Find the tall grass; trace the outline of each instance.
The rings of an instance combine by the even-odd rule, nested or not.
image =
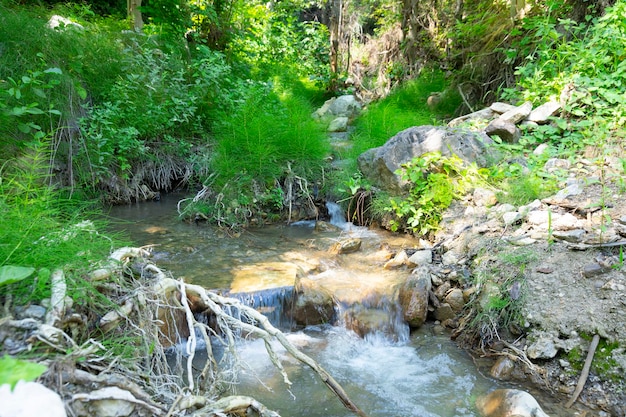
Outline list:
[[[427,71],[419,77],[400,86],[383,99],[369,105],[360,118],[356,121],[355,126],[353,154],[355,157],[366,150],[383,145],[386,141],[399,132],[409,127],[430,124],[439,124],[442,117],[453,114],[455,109],[459,106],[461,100],[456,93],[441,94],[442,100],[436,107],[431,109],[427,105],[427,99],[433,93],[443,93],[447,86],[443,73]]]

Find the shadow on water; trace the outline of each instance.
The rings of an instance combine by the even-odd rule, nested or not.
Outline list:
[[[470,355],[457,348],[448,335],[436,334],[430,324],[411,334],[403,321],[397,304],[383,297],[368,301],[365,297],[358,303],[338,304],[337,317],[341,318],[334,325],[310,326],[297,331],[283,312],[291,308],[293,287],[276,287],[267,290],[240,294],[240,298],[268,316],[275,325],[287,332],[291,342],[320,363],[346,390],[351,399],[370,416],[478,417],[473,403],[477,397],[504,385],[480,373]],[[315,264],[317,279],[324,279],[326,274],[345,282],[346,297],[368,291],[368,280],[392,280],[391,272],[372,267],[380,260],[367,254],[375,253],[383,242],[402,246],[402,238],[371,231],[363,228],[352,228],[337,216],[332,221],[340,230],[322,232],[315,229],[315,222],[303,222],[294,226],[280,225],[251,230],[236,238],[230,238],[211,226],[184,223],[177,218],[176,203],[185,196],[172,194],[159,201],[111,208],[109,213],[112,230],[126,232],[137,246],[154,245],[154,261],[177,278],[184,277],[186,281],[214,289],[228,289],[236,275],[244,269],[273,262],[298,262],[302,265]],[[315,373],[289,356],[280,345],[273,346],[279,353],[293,385],[288,387],[269,359],[262,340],[240,340],[238,356],[243,364],[239,373],[239,383],[233,387],[233,393],[252,396],[284,417],[309,416],[352,416],[330,392]],[[380,331],[360,336],[346,328],[350,320],[356,320],[363,312],[360,308],[367,309],[368,314],[380,314]],[[360,253],[342,257],[328,255],[328,247],[342,237],[362,237],[363,245]],[[546,401],[539,400],[552,417],[569,415]],[[198,350],[195,360],[197,369],[202,369],[202,351]]]

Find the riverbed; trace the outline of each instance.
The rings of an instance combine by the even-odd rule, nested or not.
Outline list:
[[[381,334],[361,338],[338,323],[302,328],[284,329],[293,343],[320,363],[346,390],[352,400],[370,416],[479,417],[474,405],[476,398],[494,389],[508,386],[488,377],[466,352],[458,348],[445,332],[431,323],[401,338]],[[316,230],[313,223],[307,222],[291,225],[282,224],[249,230],[236,237],[208,225],[182,222],[177,215],[176,204],[184,195],[170,194],[157,201],[110,208],[109,215],[112,230],[125,233],[138,246],[152,245],[154,262],[177,278],[212,289],[228,289],[237,270],[263,262],[306,258],[324,262],[326,271],[343,270],[353,274],[372,269],[364,259],[354,255],[338,264],[328,260],[326,246],[343,237],[357,235],[364,240],[363,257],[382,244],[409,247],[414,243],[411,239],[382,231],[351,227],[327,231]],[[252,396],[284,417],[309,416],[347,416],[351,415],[324,385],[315,373],[290,357],[276,345],[293,385],[288,387],[271,362],[261,341],[243,340],[239,344],[239,382],[231,388],[233,393]],[[548,396],[539,400],[545,411],[554,416],[568,416]]]

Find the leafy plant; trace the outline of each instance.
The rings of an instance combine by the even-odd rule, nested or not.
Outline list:
[[[392,232],[403,228],[412,233],[424,235],[437,230],[444,210],[452,203],[453,199],[458,197],[468,190],[472,184],[484,183],[486,178],[484,172],[477,168],[475,164],[467,164],[457,156],[443,157],[439,151],[425,154],[402,166],[402,168],[395,173],[408,183],[409,195],[390,198],[387,210],[396,217],[390,222]]]
[[[19,381],[32,381],[36,379],[48,369],[45,365],[38,363],[31,362],[18,359],[5,355],[0,360],[0,385],[9,384],[11,389],[12,390]]]

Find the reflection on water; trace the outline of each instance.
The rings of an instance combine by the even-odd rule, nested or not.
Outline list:
[[[232,239],[211,226],[184,223],[177,218],[176,203],[186,196],[171,194],[163,196],[161,201],[114,207],[109,212],[112,230],[126,232],[137,246],[154,245],[154,258],[159,266],[169,271],[177,278],[209,288],[228,288],[237,270],[258,263],[293,261],[314,262],[326,273],[357,274],[362,281],[368,274],[379,278],[384,275],[372,266],[380,259],[363,255],[375,253],[382,242],[398,247],[411,245],[405,238],[358,228],[332,232],[317,232],[310,221],[294,226],[281,225],[252,230]],[[304,331],[288,335],[293,343],[322,364],[346,390],[353,401],[370,416],[477,417],[473,404],[476,397],[503,385],[481,375],[469,356],[454,345],[447,336],[434,335],[427,327],[399,339],[404,343],[392,343],[383,338],[369,337],[365,341],[342,327],[307,327]],[[280,351],[293,386],[288,390],[279,374],[269,360],[261,341],[243,341],[240,346],[240,357],[247,365],[241,375],[241,383],[235,388],[238,394],[253,396],[285,417],[308,416],[352,416],[330,392],[313,371],[288,356],[280,346],[275,347]],[[361,253],[336,258],[328,254],[328,247],[339,238],[358,234],[364,237]],[[546,399],[539,399],[545,410],[554,417],[571,415]]]

